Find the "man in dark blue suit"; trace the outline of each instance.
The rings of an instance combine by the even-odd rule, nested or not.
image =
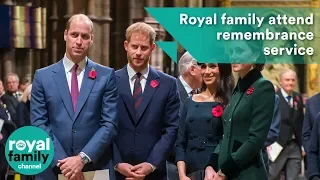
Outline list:
[[[308,170],[307,168],[308,179],[313,180],[320,180],[320,136],[320,113],[318,113],[315,120],[311,133],[311,135],[309,139],[309,143],[307,151],[307,156]]]
[[[305,114],[303,123],[302,134],[302,139],[303,139],[302,143],[305,150],[306,152],[308,149],[308,145],[312,129],[317,115],[320,111],[320,93],[318,93],[314,95],[306,100],[305,109]]]
[[[64,38],[66,42],[66,52],[64,58],[58,62],[48,67],[37,70],[34,77],[31,96],[31,124],[44,130],[51,136],[54,144],[54,156],[53,161],[50,167],[40,174],[36,175],[36,180],[56,180],[59,172],[69,179],[80,179],[84,177],[82,171],[90,171],[103,169],[107,169],[110,164],[113,155],[112,150],[113,141],[116,135],[117,125],[117,104],[119,97],[116,82],[115,71],[112,69],[93,62],[87,56],[89,48],[93,42],[93,23],[87,16],[80,14],[71,17],[67,23],[67,27],[64,33]]]
[[[153,28],[146,23],[138,22],[128,27],[126,31],[126,40],[124,43],[125,50],[127,51],[128,63],[125,67],[116,72],[118,86],[120,97],[118,109],[120,112],[118,118],[119,121],[118,134],[115,141],[114,152],[115,156],[114,161],[114,168],[116,172],[117,180],[132,179],[136,179],[143,178],[147,180],[161,180],[166,179],[166,161],[171,150],[176,140],[179,120],[179,107],[180,103],[179,94],[175,78],[161,72],[157,71],[149,65],[152,52],[155,47],[155,38],[156,34]]]
[[[306,158],[308,161],[308,153],[310,138],[314,123],[315,123],[317,114],[320,112],[320,93],[318,93],[314,95],[306,100],[305,109],[305,114],[303,124],[302,133],[302,137],[303,141],[302,141],[304,149],[306,153],[307,158]],[[306,172],[307,176],[308,178],[309,176],[309,172],[308,168]],[[308,167],[308,164],[311,164],[307,162],[306,163],[306,167]]]

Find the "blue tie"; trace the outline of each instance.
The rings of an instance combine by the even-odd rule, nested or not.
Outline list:
[[[291,107],[291,102],[290,101],[292,97],[293,96],[289,96],[285,97],[287,98],[289,106]]]

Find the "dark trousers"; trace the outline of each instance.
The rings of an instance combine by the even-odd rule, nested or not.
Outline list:
[[[179,180],[179,178],[178,169],[176,164],[170,161],[167,161],[166,165],[167,169],[167,180]]]
[[[283,168],[285,172],[285,179],[288,180],[297,180],[299,179],[299,175],[301,168],[301,149],[296,142],[292,140],[285,146],[284,147],[282,151],[278,157],[275,161],[270,163],[270,180],[280,180],[280,175]]]
[[[262,152],[263,159],[265,167],[267,173],[269,174],[269,159],[266,149],[263,149]]]

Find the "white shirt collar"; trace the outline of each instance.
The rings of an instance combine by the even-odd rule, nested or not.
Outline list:
[[[69,59],[68,59],[66,55],[65,55],[63,59],[63,63],[65,70],[65,72],[71,72],[72,69],[75,63]],[[87,61],[87,57],[86,57],[78,63],[79,66],[78,67],[79,71],[77,72],[80,72],[84,70],[85,68],[86,63]]]
[[[189,85],[183,78],[181,75],[177,78],[179,78],[187,93],[190,94],[193,90]]]
[[[284,97],[287,99],[287,96],[289,96],[281,87],[280,89],[283,96]],[[290,95],[291,97],[292,100],[292,95]]]
[[[130,80],[132,81],[136,78],[135,76],[137,72],[128,64],[127,67],[128,75]],[[143,78],[146,79],[148,78],[149,70],[149,63],[147,67],[148,68],[143,69],[140,73],[141,73]]]

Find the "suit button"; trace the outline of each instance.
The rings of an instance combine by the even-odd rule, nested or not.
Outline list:
[[[134,134],[137,136],[140,134],[136,133]]]
[[[228,138],[230,138],[230,134],[228,132],[227,137]]]
[[[231,118],[228,120],[231,121]]]
[[[132,149],[131,152],[134,152],[134,149]]]
[[[71,130],[74,132],[72,133],[76,133],[76,130],[75,129]]]

